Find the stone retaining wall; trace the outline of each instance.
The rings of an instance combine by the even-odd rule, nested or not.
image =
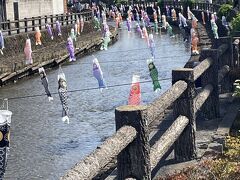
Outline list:
[[[62,27],[62,36],[59,38],[54,30],[54,39],[52,40],[48,35],[46,30],[41,30],[42,36],[42,46],[35,46],[35,40],[34,33],[28,33],[28,35],[31,40],[33,53],[32,52],[33,61],[33,65],[26,65],[25,62],[24,48],[27,34],[22,34],[11,36],[5,38],[5,44],[4,55],[0,55],[0,86],[12,80],[18,79],[23,76],[29,75],[37,71],[38,68],[42,66],[47,67],[55,66],[67,60],[68,58],[68,52],[66,48],[66,41],[72,25],[66,27]],[[83,33],[77,37],[77,41],[74,42],[76,54],[88,52],[94,49],[99,49],[99,47],[102,42],[102,35],[101,31],[95,31],[91,22],[85,22],[84,29]],[[112,39],[115,39],[117,37],[117,33],[115,29],[110,27],[110,31],[113,33]]]
[[[23,68],[21,67],[25,67],[25,63],[24,48],[27,37],[28,35],[31,40],[32,46],[33,55],[32,53],[34,65],[37,61],[37,63],[45,61],[53,58],[57,58],[65,54],[66,54],[65,46],[68,35],[72,26],[73,25],[69,25],[69,26],[62,27],[62,36],[58,37],[56,34],[55,28],[54,30],[53,28],[54,38],[52,41],[50,37],[49,37],[46,30],[41,30],[42,38],[41,37],[42,42],[42,46],[36,46],[35,43],[35,34],[34,32],[19,34],[12,36],[8,36],[4,38],[5,40],[5,49],[3,50],[4,54],[5,55],[0,55],[0,74],[8,72],[13,72],[14,68],[16,70]],[[88,33],[92,33],[95,31],[90,23],[85,23],[84,32],[76,39],[79,41]],[[63,47],[61,52],[57,52],[55,48],[59,49],[59,46]],[[43,51],[40,53],[38,52]],[[16,66],[15,68],[13,67]]]

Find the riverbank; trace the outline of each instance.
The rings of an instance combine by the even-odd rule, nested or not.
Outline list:
[[[0,65],[0,86],[6,85],[7,83],[16,81],[21,78],[27,76],[31,75],[37,72],[39,67],[49,68],[57,66],[62,63],[66,62],[70,58],[66,48],[66,40],[71,29],[71,25],[66,27],[62,27],[62,36],[56,37],[52,40],[48,37],[46,30],[42,31],[42,46],[35,46],[35,42],[34,33],[29,33],[28,35],[31,40],[33,53],[32,51],[33,65],[25,65],[25,56],[23,51],[27,34],[22,34],[9,37],[6,38],[6,47],[4,50],[4,55],[0,57],[1,64]],[[75,53],[77,56],[81,55],[81,56],[93,51],[99,50],[102,42],[102,35],[101,31],[96,31],[93,26],[90,22],[85,22],[84,29],[83,33],[77,37],[77,41],[74,42],[75,48]],[[111,34],[111,42],[115,42],[118,37],[118,33],[114,27],[110,27]],[[15,43],[18,42],[18,44]]]

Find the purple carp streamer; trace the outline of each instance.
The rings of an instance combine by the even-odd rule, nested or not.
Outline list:
[[[102,92],[103,89],[106,88],[106,85],[104,80],[102,71],[99,63],[97,58],[94,58],[93,61],[93,76],[97,79],[100,91]]]

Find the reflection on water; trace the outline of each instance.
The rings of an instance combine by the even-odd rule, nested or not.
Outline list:
[[[46,179],[53,180],[57,179],[61,176],[76,163],[96,148],[105,138],[110,136],[115,132],[114,109],[118,106],[126,104],[130,89],[130,85],[124,85],[126,86],[114,87],[105,90],[103,94],[96,90],[81,91],[69,93],[70,125],[64,124],[61,120],[61,106],[58,94],[53,95],[53,102],[48,102],[47,96],[31,98],[11,100],[9,103],[9,109],[13,112],[11,130],[11,147],[5,179],[17,179],[21,180]],[[133,73],[141,75],[141,81],[151,80],[145,58],[150,56],[150,50],[142,49],[147,47],[144,39],[139,38],[136,33],[129,34],[124,30],[120,30],[118,42],[111,46],[108,51],[93,53],[99,60],[106,81],[108,86],[119,84],[131,83]],[[156,57],[155,64],[158,69],[160,79],[171,77],[171,70],[183,66],[189,58],[189,52],[185,50],[183,41],[178,37],[170,39],[168,35],[154,36],[156,44]],[[62,68],[66,76],[68,85],[68,90],[83,89],[91,87],[97,87],[97,82],[92,73],[92,56],[87,56],[78,60],[77,62],[62,66]],[[21,80],[16,83],[0,89],[1,96],[7,97],[31,95],[45,93],[39,76],[35,75]],[[160,81],[162,89],[160,94],[154,93],[151,82],[141,84],[142,96],[142,102],[146,104],[151,102],[170,87],[171,80]],[[46,71],[48,77],[50,92],[57,92],[57,77],[58,69]],[[112,62],[103,63],[106,61],[118,61]],[[138,59],[138,61],[131,61],[134,59]]]

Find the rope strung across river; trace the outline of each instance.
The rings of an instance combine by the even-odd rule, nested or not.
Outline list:
[[[19,99],[32,98],[37,97],[46,96],[46,94],[37,94],[35,95],[22,96],[16,97],[2,98],[0,99],[14,100]],[[90,88],[78,89],[72,90],[68,90],[68,93],[80,92],[94,90],[100,89],[97,87],[92,87]],[[107,86],[107,88],[111,88],[125,86],[133,84],[131,83],[124,83],[122,84],[118,84]],[[159,79],[159,81],[163,81],[173,79],[171,78],[161,78],[163,79]],[[151,82],[152,84],[152,80],[148,80],[146,81],[140,81],[140,83],[146,83]],[[58,94],[58,92],[53,92],[55,93],[50,93],[53,94]]]
[[[129,59],[126,61],[100,61],[99,60],[100,64],[115,63],[126,63],[131,62],[142,61],[146,61],[147,59],[151,59],[151,57],[147,57],[143,58],[130,59],[129,61]],[[191,57],[189,56],[191,55],[187,56],[179,55],[181,56],[162,56],[158,58],[154,58],[154,60],[163,60],[163,58],[166,59],[172,58],[185,57],[183,58],[187,57]],[[75,64],[67,64],[70,66],[81,65],[85,64],[88,65],[92,65],[92,63],[80,63],[82,62]]]
[[[100,56],[101,55],[110,54],[112,53],[127,52],[135,51],[148,49],[149,51],[149,47],[145,48],[139,48],[126,50],[122,50],[109,52],[101,52]],[[160,46],[155,46],[155,48],[159,48],[164,46],[167,47],[171,45],[162,45]],[[182,52],[182,50],[175,50],[175,52]],[[178,44],[176,43],[175,43],[173,44]],[[172,45],[171,46],[172,48]]]

